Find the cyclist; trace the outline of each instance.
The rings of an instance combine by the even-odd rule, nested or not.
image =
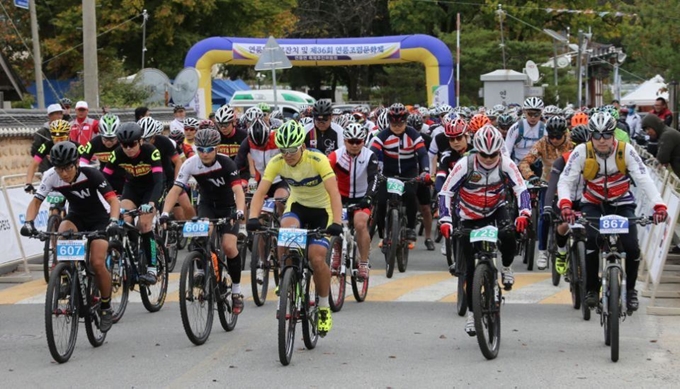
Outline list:
[[[505,139],[509,130],[513,124],[517,121],[513,114],[506,113],[508,114],[503,114],[499,115],[498,120],[497,118],[498,125],[497,127]]]
[[[182,144],[183,153],[187,159],[194,155],[196,151],[195,149],[194,142],[195,135],[199,128],[199,121],[195,118],[188,117],[183,120],[184,140]]]
[[[370,238],[367,226],[377,185],[378,167],[378,160],[374,153],[364,146],[368,134],[366,128],[357,123],[350,123],[344,131],[344,146],[333,152],[329,155],[329,161],[336,175],[340,192],[344,206],[357,205],[362,209],[356,211],[351,215],[355,229],[355,238],[359,249],[360,259],[359,257],[358,275],[359,279],[367,279],[369,275],[369,269],[368,265],[370,246]],[[340,257],[334,258],[333,267],[337,269],[340,265]]]
[[[164,178],[160,152],[152,145],[142,141],[142,129],[136,122],[129,122],[120,124],[117,134],[119,145],[113,152],[103,171],[107,178],[114,174],[115,168],[123,168],[126,172],[126,179],[121,198],[121,207],[128,210],[140,208],[142,213],[139,217],[139,230],[142,240],[142,245],[147,263],[147,274],[140,275],[139,279],[150,285],[156,284],[157,279],[155,247],[153,240],[152,224],[154,216],[154,209],[162,194]],[[132,242],[136,241],[136,232],[134,232]]]
[[[81,165],[89,165],[92,159],[96,158],[99,162],[102,172],[111,155],[111,154],[118,146],[117,131],[120,125],[120,120],[117,115],[110,114],[106,114],[99,120],[99,134],[84,146],[79,147]],[[125,173],[123,169],[115,169],[114,174],[108,177],[109,182],[117,194],[121,196],[125,179]]]
[[[545,130],[545,124],[541,121],[541,117],[544,106],[543,102],[540,98],[534,97],[529,97],[524,101],[523,108],[524,118],[517,121],[509,130],[506,137],[505,145],[507,152],[511,157],[515,163],[519,163],[531,149],[536,142],[544,136]],[[533,166],[532,168],[537,175],[541,175],[539,166]]]
[[[667,209],[655,185],[649,176],[645,165],[633,146],[615,139],[616,121],[609,113],[594,113],[589,122],[591,141],[576,147],[572,152],[558,183],[559,205],[563,220],[573,224],[574,219],[573,204],[573,194],[582,175],[585,181],[580,209],[590,217],[598,217],[604,215],[615,214],[625,217],[634,217],[636,208],[635,197],[630,190],[631,180],[655,204],[653,218],[655,223],[663,222],[667,217]],[[620,240],[626,253],[625,262],[627,281],[627,310],[636,311],[639,304],[636,286],[640,256],[636,225],[631,222],[628,234],[622,235]],[[589,307],[594,307],[599,299],[598,266],[599,262],[598,245],[598,231],[594,228],[588,228],[586,247],[586,292],[585,300]],[[621,162],[625,163],[625,171],[619,166]]]
[[[515,220],[516,231],[522,232],[527,228],[531,214],[529,195],[519,170],[512,160],[502,154],[503,140],[501,133],[490,124],[481,128],[474,136],[473,143],[477,152],[460,159],[446,179],[439,196],[440,218],[442,236],[449,238],[453,230],[452,219],[453,215],[460,220],[463,228],[478,228],[493,224],[502,225],[511,219],[506,205],[505,194],[506,187],[511,188],[515,194],[520,215]],[[476,335],[472,310],[472,287],[475,263],[469,236],[462,236],[459,241],[467,262],[466,283],[468,313],[465,331],[471,336]],[[515,255],[516,243],[514,234],[499,230],[500,249],[502,260],[502,282],[508,291],[514,283],[514,274],[511,266]],[[451,201],[456,196],[455,203]]]
[[[66,198],[70,205],[67,215],[59,226],[59,232],[76,231],[107,231],[114,234],[119,232],[118,220],[120,209],[120,203],[115,193],[100,171],[94,168],[78,166],[78,145],[69,141],[56,143],[50,152],[50,159],[54,167],[46,171],[39,187],[26,212],[26,221],[21,229],[21,236],[33,236],[37,231],[34,225],[34,221],[40,209],[40,205],[51,191],[58,191]],[[111,287],[111,277],[106,267],[105,259],[107,254],[108,243],[105,237],[101,236],[90,242],[90,263],[101,294],[100,305],[100,330],[105,333],[112,327],[112,310],[110,305]]]
[[[428,156],[423,139],[416,130],[406,125],[408,113],[402,103],[395,103],[388,109],[388,117],[390,124],[390,128],[382,131],[374,137],[370,148],[383,163],[383,176],[390,177],[416,178],[420,173],[420,179],[425,182],[430,181],[429,172],[430,170]],[[406,207],[407,225],[406,239],[414,243],[416,239],[415,229],[417,208],[416,185],[406,185],[403,199]],[[383,231],[387,205],[387,201],[379,201],[377,212],[377,222],[379,231]],[[378,188],[378,198],[383,199],[387,198],[387,183],[383,182]]]
[[[307,148],[316,149],[327,155],[339,148],[343,141],[342,132],[343,134],[343,128],[336,124],[331,122],[332,106],[330,100],[318,100],[313,107],[313,122],[303,127],[306,133],[305,140],[305,144]]]
[[[217,152],[228,156],[233,159],[235,158],[241,145],[247,137],[247,132],[236,128],[235,111],[230,107],[226,106],[221,108],[215,113],[215,117],[220,135],[220,142],[217,148]]]
[[[523,176],[523,178],[533,185],[537,185],[542,181],[548,181],[553,162],[561,155],[571,150],[573,145],[569,138],[566,121],[561,116],[553,115],[547,120],[546,127],[547,135],[534,144],[529,152],[521,161],[518,166]],[[539,256],[536,265],[539,270],[543,270],[547,267],[548,259],[548,254],[546,250],[547,240],[547,235],[549,226],[542,217],[534,228],[538,228]],[[545,203],[552,204],[553,198],[544,198],[544,192],[540,192],[539,203],[537,212],[543,209]],[[543,171],[541,177],[537,176],[531,167],[539,158],[542,162]]]
[[[68,98],[65,97],[59,100],[59,104],[63,109],[63,116],[60,118],[68,122],[72,121],[71,112],[71,108],[73,104],[72,101]]]
[[[36,155],[39,148],[46,141],[50,139],[50,123],[56,120],[63,119],[63,107],[59,104],[52,104],[48,106],[47,111],[48,121],[44,123],[42,127],[37,130],[34,135],[30,153],[32,158]],[[41,173],[50,168],[49,160],[46,157],[40,164],[38,169]]]
[[[170,130],[169,135],[168,133],[168,138],[175,142],[175,147],[178,154],[183,161],[187,159],[184,153],[184,149],[183,145],[185,139],[184,130],[175,128],[175,129]]]
[[[184,130],[185,126],[184,125],[184,121],[186,118],[186,112],[184,107],[178,105],[173,108],[173,112],[174,118],[170,123],[169,127],[171,132],[173,129]]]
[[[432,199],[431,186],[432,182],[418,183],[416,191],[416,196],[418,200],[419,210],[423,220],[425,239],[424,243],[428,251],[432,251],[435,249],[434,242],[432,239],[432,224],[433,216],[431,207],[432,203]],[[407,121],[407,125],[415,129],[423,139],[426,149],[429,149],[432,143],[433,138],[429,135],[421,132],[423,124],[422,119],[418,113],[408,115]],[[430,166],[436,166],[436,161],[430,161]]]
[[[444,135],[448,144],[446,145],[447,149],[442,152],[442,156],[439,160],[435,183],[435,192],[439,194],[446,178],[457,162],[460,159],[473,148],[471,143],[468,142],[467,122],[463,119],[457,119],[452,122],[446,124]]]
[[[69,123],[64,120],[55,120],[50,123],[50,139],[44,142],[37,150],[36,154],[34,155],[30,165],[29,165],[24,188],[24,191],[28,193],[34,193],[35,189],[32,184],[36,170],[38,169],[43,160],[50,156],[50,152],[54,145],[57,143],[65,141],[69,141],[69,135],[70,127]]]
[[[342,202],[335,175],[326,156],[321,152],[314,150],[307,150],[304,144],[305,136],[304,128],[296,121],[289,121],[276,131],[275,142],[282,153],[273,157],[265,169],[264,175],[251,201],[250,216],[247,225],[248,230],[256,231],[262,228],[259,218],[264,199],[276,177],[279,176],[289,184],[291,193],[286,205],[286,210],[281,220],[280,228],[325,228],[328,234],[338,236],[343,233],[342,222]],[[328,299],[330,288],[330,270],[325,261],[329,244],[326,239],[312,239],[308,245],[308,257],[313,271],[316,290],[319,297],[319,311],[318,328],[320,336],[324,336],[332,329],[332,319]]]

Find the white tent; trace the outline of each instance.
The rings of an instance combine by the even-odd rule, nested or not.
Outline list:
[[[630,105],[634,104],[640,106],[653,106],[657,97],[662,97],[668,100],[668,92],[659,92],[667,87],[664,79],[659,75],[656,76],[642,83],[633,91],[622,97],[620,101],[621,105]]]

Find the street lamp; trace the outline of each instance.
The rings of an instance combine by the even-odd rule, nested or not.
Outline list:
[[[564,44],[569,44],[568,38],[567,38],[560,34],[550,29],[544,28],[542,31],[553,38],[553,43],[554,55],[553,60],[554,74],[555,96],[557,106],[559,103],[558,75],[557,54],[557,43],[558,41]]]

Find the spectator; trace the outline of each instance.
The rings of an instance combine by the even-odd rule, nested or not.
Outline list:
[[[88,103],[84,101],[78,101],[76,104],[76,118],[69,123],[71,127],[69,137],[73,141],[84,146],[98,133],[98,121],[88,117],[89,110]]]
[[[171,133],[175,129],[180,130],[184,133],[184,124],[183,122],[186,116],[186,112],[184,106],[175,106],[173,110],[174,116],[174,120],[170,122],[169,128]]]
[[[663,121],[666,126],[671,126],[673,118],[672,117],[672,112],[668,108],[666,100],[662,97],[658,97],[654,105],[654,109],[649,112],[659,117]]]
[[[142,118],[147,116],[151,116],[151,113],[148,107],[142,106],[135,109],[135,122],[139,121]]]
[[[41,145],[51,139],[49,127],[50,123],[63,118],[63,110],[61,104],[52,104],[48,106],[47,111],[48,120],[41,128],[36,131],[30,152],[32,157],[36,155]],[[41,162],[38,168],[38,172],[43,172],[50,168],[49,160],[45,157]]]
[[[642,121],[642,128],[646,131],[650,138],[650,142],[655,140],[658,144],[658,150],[656,154],[656,158],[661,164],[670,166],[674,173],[680,177],[680,132],[673,130],[660,120],[662,119],[655,115],[647,115]]]
[[[59,102],[63,110],[63,115],[62,119],[70,122],[72,118],[71,119],[70,110],[72,105],[72,101],[68,98],[63,97],[65,98],[60,99]]]
[[[634,105],[630,105],[626,106],[622,106],[620,109],[620,115],[622,119],[626,122],[630,130],[630,135],[631,139],[635,139],[638,144],[644,144],[645,134],[643,130],[641,125],[642,121],[641,117],[635,112],[636,106]]]
[[[611,105],[614,106],[615,109],[619,110],[621,107],[619,100],[618,100],[615,99],[611,101]]]

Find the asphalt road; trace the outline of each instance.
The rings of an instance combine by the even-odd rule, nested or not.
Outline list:
[[[333,316],[335,328],[311,350],[305,350],[299,325],[292,364],[284,368],[277,358],[276,300],[271,297],[263,307],[257,307],[249,299],[234,331],[224,333],[216,317],[211,337],[204,346],[194,346],[186,337],[180,319],[177,290],[177,273],[171,279],[168,301],[160,312],[151,314],[143,308],[136,293],[122,320],[111,329],[104,345],[97,349],[90,347],[81,324],[75,352],[68,363],[60,365],[52,361],[46,345],[43,310],[45,284],[40,280],[0,289],[0,386],[8,388],[60,387],[134,387],[145,388],[168,387],[489,387],[581,388],[600,387],[676,387],[679,379],[680,326],[677,319],[644,315],[644,308],[621,324],[621,357],[618,363],[611,362],[597,314],[587,323],[569,304],[569,294],[563,282],[558,289],[551,284],[548,272],[525,272],[519,260],[515,265],[517,284],[514,290],[505,294],[506,302],[502,309],[502,342],[498,358],[489,362],[482,356],[476,340],[463,332],[465,319],[455,314],[455,279],[447,274],[444,258],[437,251],[427,252],[421,244],[412,251],[408,271],[388,281],[384,276],[380,251],[372,251],[373,269],[367,302],[357,304],[349,292],[344,308]],[[244,291],[249,295],[249,275],[244,274]]]

